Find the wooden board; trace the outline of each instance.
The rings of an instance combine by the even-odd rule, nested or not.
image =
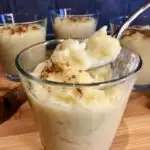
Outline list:
[[[26,100],[27,98],[25,93],[23,87],[20,82],[14,82],[10,80],[7,79],[4,74],[2,70],[2,66],[0,64],[0,124],[5,121],[9,119],[18,109]]]
[[[132,95],[127,107],[119,129],[116,135],[116,137],[112,146],[111,150],[150,150],[150,111],[149,106],[150,102],[150,98],[147,97],[140,93],[136,93],[138,94],[132,94]],[[27,102],[18,110],[18,112],[14,115],[7,121],[0,125],[0,150],[43,150],[42,146],[41,145],[39,135],[36,129],[36,128],[31,110]]]

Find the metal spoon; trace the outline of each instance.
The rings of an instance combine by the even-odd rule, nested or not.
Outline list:
[[[132,14],[120,28],[113,36],[114,36],[118,39],[120,39],[123,33],[129,26],[136,18],[150,7],[150,0],[147,0],[141,7]]]
[[[147,0],[142,6],[131,15],[119,29],[115,32],[113,36],[117,38],[119,40],[121,37],[123,33],[135,19],[146,10],[150,7],[150,0]],[[96,66],[91,67],[88,69],[86,70],[92,70],[103,67],[107,65],[112,63],[114,60],[110,60],[112,61],[107,62],[104,64],[103,64]]]

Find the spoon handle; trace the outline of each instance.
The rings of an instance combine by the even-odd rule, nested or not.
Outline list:
[[[118,31],[113,35],[118,39],[120,39],[122,35],[122,34],[125,30],[126,29],[127,29],[132,22],[141,14],[150,7],[150,0],[147,0],[141,7],[130,16],[124,24],[120,27],[119,31]]]

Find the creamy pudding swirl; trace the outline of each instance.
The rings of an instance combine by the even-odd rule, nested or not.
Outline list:
[[[32,73],[34,75],[43,79],[59,82],[70,83],[90,83],[107,81],[112,79],[112,71],[110,65],[108,65],[102,68],[91,71],[85,71],[92,66],[103,63],[109,60],[115,60],[119,53],[120,53],[121,47],[118,40],[108,35],[107,36],[106,27],[103,27],[88,39],[81,42],[74,40],[65,40],[60,44],[56,48],[50,58],[50,59],[45,62],[40,63]],[[55,86],[40,86],[34,83],[32,89],[39,99],[47,100],[60,102],[63,104],[75,104],[79,103],[88,104],[92,104],[99,107],[100,104],[105,104],[111,103],[116,100],[118,96],[117,92],[123,89],[121,88],[123,87],[107,89],[105,91],[94,87],[82,88],[57,87]]]
[[[110,60],[115,60],[119,53],[120,53],[121,47],[118,40],[108,35],[107,34],[107,27],[105,26],[98,31],[86,40],[85,40],[82,42],[80,42],[76,40],[66,40],[62,42],[62,43],[58,45],[53,54],[51,57],[52,62],[55,64],[65,64],[69,63],[74,67],[78,70],[83,69],[81,70],[86,70],[92,67],[101,65],[106,64],[106,63],[112,61]]]

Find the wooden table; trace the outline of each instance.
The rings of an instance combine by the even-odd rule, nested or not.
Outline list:
[[[150,150],[150,108],[148,107],[148,103],[150,103],[150,98],[147,97],[140,93],[136,94],[133,94],[132,97],[129,102],[127,107],[123,118],[119,129],[117,133],[111,150]],[[16,114],[12,116],[9,120],[0,125],[0,150],[43,150],[42,146],[41,145],[39,135],[36,129],[32,113],[30,108],[27,102],[19,109],[19,110]]]

